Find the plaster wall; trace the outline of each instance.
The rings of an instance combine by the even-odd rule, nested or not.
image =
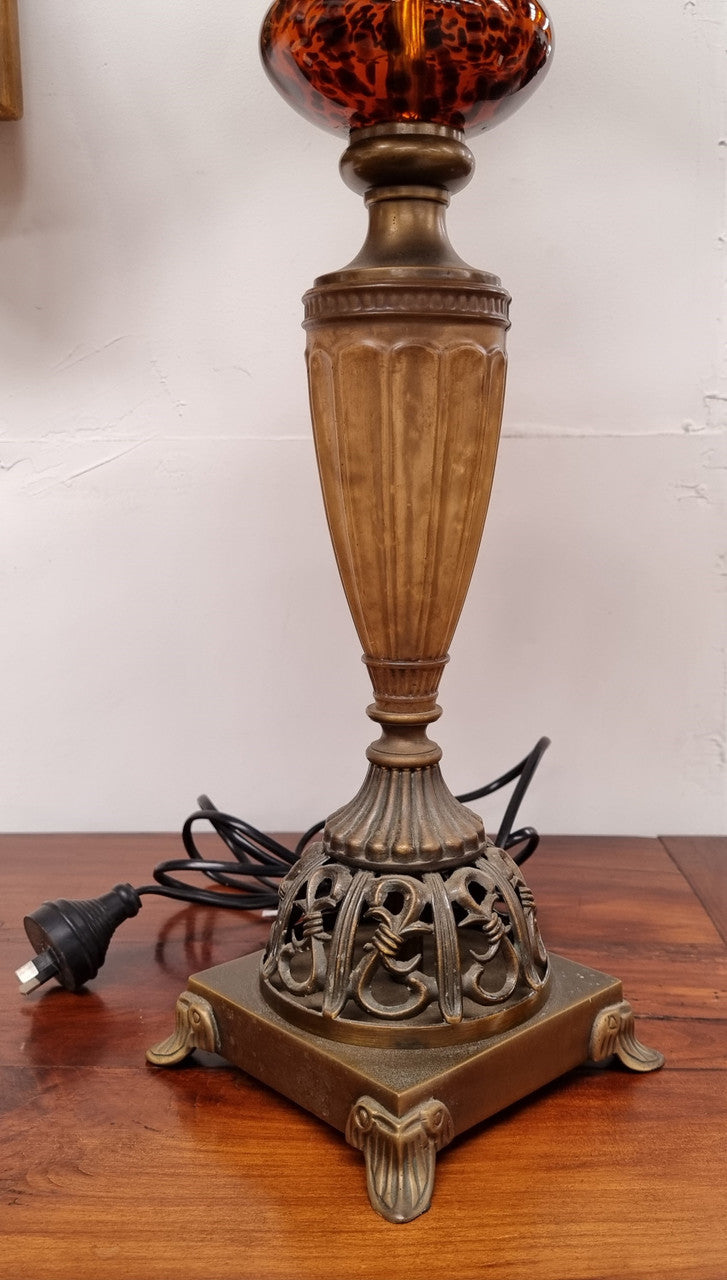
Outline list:
[[[364,210],[336,175],[344,141],[310,127],[277,98],[257,60],[260,7],[235,3],[20,0],[26,118],[0,127],[0,830],[175,829],[201,792],[266,829],[301,829],[351,796],[363,774],[369,688],[334,566],[318,491],[307,408],[299,298],[314,276],[350,260],[364,235]],[[499,274],[514,296],[505,430],[484,546],[442,688],[445,773],[455,791],[472,787],[512,765],[543,732],[553,739],[522,816],[544,830],[567,832],[724,832],[727,822],[727,206],[725,200],[727,11],[722,0],[551,0],[558,46],[551,74],[518,116],[473,141],[478,173],[450,210],[451,238],[464,258]],[[493,828],[500,808],[483,810]]]

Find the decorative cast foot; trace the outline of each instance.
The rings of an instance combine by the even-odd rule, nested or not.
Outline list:
[[[219,1050],[219,1037],[212,1007],[204,998],[185,990],[178,999],[175,1011],[176,1023],[175,1028],[171,1035],[147,1051],[146,1058],[153,1065],[163,1067],[172,1066],[182,1061],[196,1049],[214,1052]]]
[[[664,1065],[664,1056],[658,1051],[650,1049],[639,1042],[635,1034],[634,1013],[629,1003],[625,1000],[617,1004],[609,1006],[601,1010],[594,1021],[590,1039],[589,1056],[593,1062],[600,1062],[615,1054],[626,1067],[635,1072],[649,1072],[657,1070]]]
[[[353,1106],[347,1123],[346,1138],[349,1144],[363,1151],[365,1157],[369,1198],[374,1209],[389,1221],[396,1223],[411,1221],[429,1208],[434,1184],[436,1153],[451,1141],[454,1135],[452,1119],[446,1106],[433,1098],[411,1109],[403,1117],[396,1117],[370,1096],[362,1096]]]

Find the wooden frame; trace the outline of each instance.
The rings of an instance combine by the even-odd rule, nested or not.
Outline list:
[[[0,120],[17,120],[22,117],[23,107],[17,1],[18,0],[0,0]]]

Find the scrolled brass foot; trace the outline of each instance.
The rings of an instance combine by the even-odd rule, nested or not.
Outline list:
[[[164,1040],[147,1050],[146,1057],[151,1064],[161,1067],[172,1066],[182,1061],[196,1049],[214,1052],[219,1050],[219,1036],[212,1007],[205,998],[185,990],[178,998],[175,1011],[176,1024],[173,1032]]]
[[[349,1144],[363,1151],[365,1157],[369,1198],[373,1208],[387,1220],[394,1223],[408,1222],[425,1212],[430,1206],[434,1183],[436,1153],[451,1141],[454,1135],[452,1120],[447,1107],[436,1099],[430,1099],[411,1109],[403,1117],[396,1117],[370,1096],[363,1096],[354,1104],[348,1119],[345,1137]]]
[[[594,1062],[601,1062],[614,1054],[630,1070],[643,1073],[657,1070],[664,1065],[665,1058],[659,1051],[648,1048],[639,1041],[635,1033],[635,1022],[633,1010],[629,1002],[624,1000],[617,1004],[608,1006],[599,1012],[592,1027],[589,1049],[589,1059]]]

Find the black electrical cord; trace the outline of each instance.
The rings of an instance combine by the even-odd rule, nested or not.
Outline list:
[[[278,899],[278,883],[325,824],[321,821],[310,827],[292,850],[236,816],[220,811],[207,796],[200,796],[197,810],[186,819],[181,835],[187,857],[167,860],[157,865],[153,873],[155,883],[136,888],[124,883],[97,899],[73,901],[63,899],[44,903],[24,919],[25,929],[37,955],[16,971],[23,993],[28,994],[54,977],[68,990],[76,990],[95,977],[103,963],[111,937],[121,922],[139,913],[142,895],[158,895],[189,903],[240,910],[275,909]],[[540,839],[532,826],[511,831],[520,805],[550,739],[542,737],[525,759],[494,781],[456,798],[463,803],[488,796],[512,782],[517,781],[494,843],[507,851],[522,846],[512,859],[519,865],[532,855]],[[233,855],[233,862],[203,858],[193,836],[193,826],[200,822],[208,822]],[[219,887],[214,889],[190,885],[173,873],[199,872]]]
[[[301,844],[293,851],[236,816],[220,811],[206,795],[198,798],[198,809],[187,818],[182,830],[182,839],[188,858],[171,859],[158,864],[153,873],[156,884],[139,887],[136,891],[139,895],[155,894],[193,903],[243,910],[272,908],[277,902],[278,882],[296,861]],[[213,860],[203,856],[195,843],[192,831],[194,824],[203,821],[208,822],[233,855],[235,862]],[[197,871],[234,893],[223,893],[190,885],[169,873]]]
[[[513,859],[517,865],[522,865],[535,851],[539,843],[539,834],[533,827],[527,826],[512,833],[512,828],[520,806],[540,761],[551,741],[548,737],[543,736],[538,741],[530,753],[509,771],[493,782],[471,792],[456,797],[463,804],[487,796],[518,779],[494,841],[496,846],[507,851],[524,842],[524,847]]]
[[[292,850],[239,818],[219,810],[207,796],[199,796],[199,808],[187,818],[182,831],[182,839],[188,857],[168,860],[158,865],[153,872],[156,883],[137,888],[138,895],[157,894],[189,902],[241,910],[274,908],[277,904],[277,884],[299,857],[314,836],[324,828],[322,820],[307,830]],[[520,866],[533,854],[539,842],[539,833],[531,826],[512,831],[517,813],[537,767],[551,740],[543,736],[527,756],[499,778],[473,791],[457,796],[458,801],[465,803],[488,796],[518,779],[495,838],[496,846],[507,851],[523,845],[512,859]],[[195,843],[192,827],[201,822],[208,822],[236,859],[233,863],[211,860],[203,856]],[[232,893],[191,886],[170,873],[198,871]]]

